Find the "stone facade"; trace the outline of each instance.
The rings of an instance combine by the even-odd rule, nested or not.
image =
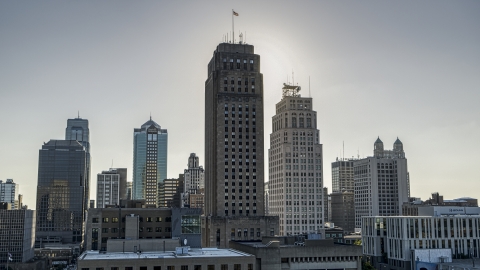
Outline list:
[[[202,246],[210,246],[222,248],[227,248],[229,241],[234,240],[261,240],[263,236],[273,236],[279,234],[279,219],[277,216],[243,217],[204,217],[202,219]]]
[[[340,245],[334,244],[333,240],[305,240],[302,245],[298,245],[298,239],[292,236],[287,237],[265,237],[262,242],[239,242],[231,241],[229,247],[256,256],[256,269],[263,270],[275,270],[280,269],[284,270],[291,269],[341,269],[352,270],[354,269],[361,270],[361,264],[362,250],[360,246],[348,245]]]

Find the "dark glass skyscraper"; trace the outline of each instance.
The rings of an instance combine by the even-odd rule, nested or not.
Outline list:
[[[81,243],[83,234],[83,223],[85,219],[85,211],[89,200],[88,193],[88,179],[87,158],[88,154],[84,146],[79,142],[75,140],[52,140],[44,144],[39,152],[38,182],[37,191],[37,201],[36,208],[37,212],[36,227],[36,236],[37,246],[51,242],[72,243]]]
[[[148,205],[165,206],[164,197],[159,190],[159,186],[163,187],[163,180],[167,178],[167,152],[168,134],[166,129],[161,129],[159,125],[151,119],[145,123],[138,129],[134,129],[133,177],[133,199],[145,199]]]

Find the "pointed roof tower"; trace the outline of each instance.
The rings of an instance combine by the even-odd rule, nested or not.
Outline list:
[[[378,157],[383,156],[384,148],[383,142],[381,141],[379,137],[378,137],[374,144],[374,156]]]

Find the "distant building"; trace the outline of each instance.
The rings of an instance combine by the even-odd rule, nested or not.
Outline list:
[[[355,230],[355,214],[354,199],[354,195],[353,191],[348,192],[348,191],[341,192],[335,193],[330,194],[331,202],[331,220],[335,225],[344,229],[348,233],[353,233]]]
[[[83,223],[85,219],[85,215],[89,202],[87,154],[85,147],[79,141],[73,140],[52,140],[44,144],[39,152],[38,181],[37,189],[36,220],[36,240],[39,247],[52,242],[67,244],[81,244],[83,237]]]
[[[159,197],[160,195],[159,201],[165,203],[159,207],[165,207],[169,208],[174,207],[178,208],[182,207],[182,196],[184,185],[184,175],[180,173],[178,178],[164,179],[163,183],[159,184]]]
[[[188,159],[188,168],[184,170],[184,184],[182,196],[182,207],[188,207],[191,205],[190,200],[190,194],[195,194],[199,195],[201,189],[204,189],[204,171],[203,167],[199,165],[199,158],[195,153],[191,153]]]
[[[204,206],[204,202],[205,194],[204,189],[199,189],[197,194],[189,194],[190,209],[191,208],[198,208],[202,209],[202,214],[203,212]]]
[[[4,183],[1,179],[0,182],[0,202],[3,202],[10,203],[13,210],[21,208],[18,201],[19,191],[19,184],[14,183],[13,179],[7,179]]]
[[[299,269],[362,269],[361,265],[362,251],[361,246],[335,244],[333,239],[310,239],[298,236],[277,236],[275,237],[263,237],[262,242],[254,241],[250,242],[246,241],[230,241],[230,248],[254,255],[256,259],[256,270]]]
[[[442,196],[438,192],[432,193],[432,198],[422,202],[420,198],[411,198],[408,203],[404,203],[402,207],[402,215],[407,216],[419,216],[419,208],[424,208],[430,206],[438,206],[438,209],[443,208],[447,209],[451,206],[464,207],[478,207],[478,200],[474,198],[466,197],[450,200],[444,200]]]
[[[384,150],[383,142],[378,138],[374,145],[374,156],[354,161],[354,177],[355,223],[355,227],[360,229],[363,216],[399,216],[402,212],[402,205],[407,202],[410,196],[409,175],[404,151],[402,142],[397,138],[393,146],[394,150]]]
[[[132,200],[132,194],[133,182],[131,181],[127,181],[127,200]]]
[[[145,199],[147,204],[158,206],[165,203],[158,201],[158,187],[167,177],[167,155],[168,137],[167,130],[162,128],[155,122],[151,118],[139,128],[134,129],[134,143],[133,166],[133,186],[132,197],[134,200]]]
[[[344,160],[345,159],[338,160],[338,157],[337,160],[331,164],[332,172],[332,193],[337,193],[347,191],[353,192],[354,188],[354,160],[350,159]]]
[[[6,266],[8,258],[8,254],[11,254],[10,267],[12,263],[25,262],[31,260],[34,256],[35,230],[35,210],[19,209],[21,210],[0,210],[0,266]]]
[[[97,174],[97,208],[103,208],[107,205],[114,205],[119,204],[120,200],[127,200],[127,168],[118,168],[116,169],[111,169],[108,171],[104,171],[100,174]]]
[[[84,147],[86,154],[86,161],[85,163],[86,169],[84,185],[85,183],[85,198],[83,199],[84,203],[84,208],[88,210],[88,205],[90,197],[91,158],[90,153],[89,130],[89,121],[86,119],[82,119],[78,114],[78,117],[73,119],[68,119],[65,134],[65,140],[75,140],[79,142]]]

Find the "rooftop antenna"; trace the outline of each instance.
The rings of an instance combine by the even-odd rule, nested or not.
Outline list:
[[[152,120],[151,113],[150,111],[150,122]]]
[[[79,109],[77,112],[77,118],[80,119],[79,113]]]
[[[294,73],[292,68],[292,85],[294,85]]]
[[[112,163],[110,168],[113,168],[113,160],[112,158]]]
[[[343,160],[345,160],[344,155],[344,141],[342,141],[342,148],[343,154],[342,152]]]
[[[357,150],[357,157],[359,160],[359,147]]]
[[[246,43],[246,30],[245,32],[245,45]]]

